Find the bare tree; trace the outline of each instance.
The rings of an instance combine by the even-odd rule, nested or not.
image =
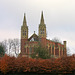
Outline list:
[[[56,37],[55,36],[52,40],[52,41],[61,43],[60,39]]]
[[[8,50],[9,56],[11,53],[13,44],[13,40],[12,39],[8,39]]]
[[[20,51],[20,43],[19,39],[13,39],[13,44],[12,48],[14,49],[12,49],[16,56],[18,56],[18,55]]]
[[[67,49],[67,55],[70,56],[71,56],[71,53],[69,52],[71,52],[68,46]]]
[[[18,56],[18,55],[20,52],[20,40],[18,39],[7,39],[9,40],[5,40],[1,42],[0,43],[0,44],[4,49],[7,54],[11,56],[12,55]]]

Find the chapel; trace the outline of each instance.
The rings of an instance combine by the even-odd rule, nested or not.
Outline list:
[[[63,41],[63,44],[59,43],[60,42],[55,42],[51,40],[47,39],[46,25],[44,21],[43,11],[42,10],[40,23],[38,29],[38,34],[35,33],[35,30],[34,32],[29,38],[28,36],[28,32],[29,34],[28,29],[29,29],[27,23],[26,19],[26,15],[24,13],[23,25],[21,27],[21,51],[20,56],[25,57],[29,57],[30,59],[30,55],[33,54],[34,50],[34,48],[36,45],[37,47],[40,41],[41,45],[41,46],[47,48],[48,51],[50,56],[52,57],[59,58],[67,55],[66,50],[66,41]]]

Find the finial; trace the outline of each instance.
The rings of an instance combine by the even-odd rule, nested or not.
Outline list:
[[[35,30],[34,33],[35,35]]]

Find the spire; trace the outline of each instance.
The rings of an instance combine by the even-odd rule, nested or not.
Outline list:
[[[27,26],[26,21],[26,17],[24,12],[24,16],[23,25],[26,26]]]
[[[44,22],[43,11],[42,12],[41,16],[41,20],[40,25],[41,23],[44,24]]]

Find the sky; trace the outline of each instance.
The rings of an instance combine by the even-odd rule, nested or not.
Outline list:
[[[54,37],[59,38],[62,42],[66,40],[67,42],[67,47],[71,50],[69,51],[72,55],[73,54],[75,53],[75,0],[0,0],[0,41],[4,41],[3,40],[11,38],[12,39],[17,38],[22,39],[20,38],[21,32],[21,27],[23,23],[24,12],[26,14],[26,18],[29,31],[29,38],[34,32],[34,30],[37,35],[38,33],[38,27],[40,23],[41,13],[43,10],[45,25],[46,23],[47,33],[47,39],[48,39],[52,40]]]

